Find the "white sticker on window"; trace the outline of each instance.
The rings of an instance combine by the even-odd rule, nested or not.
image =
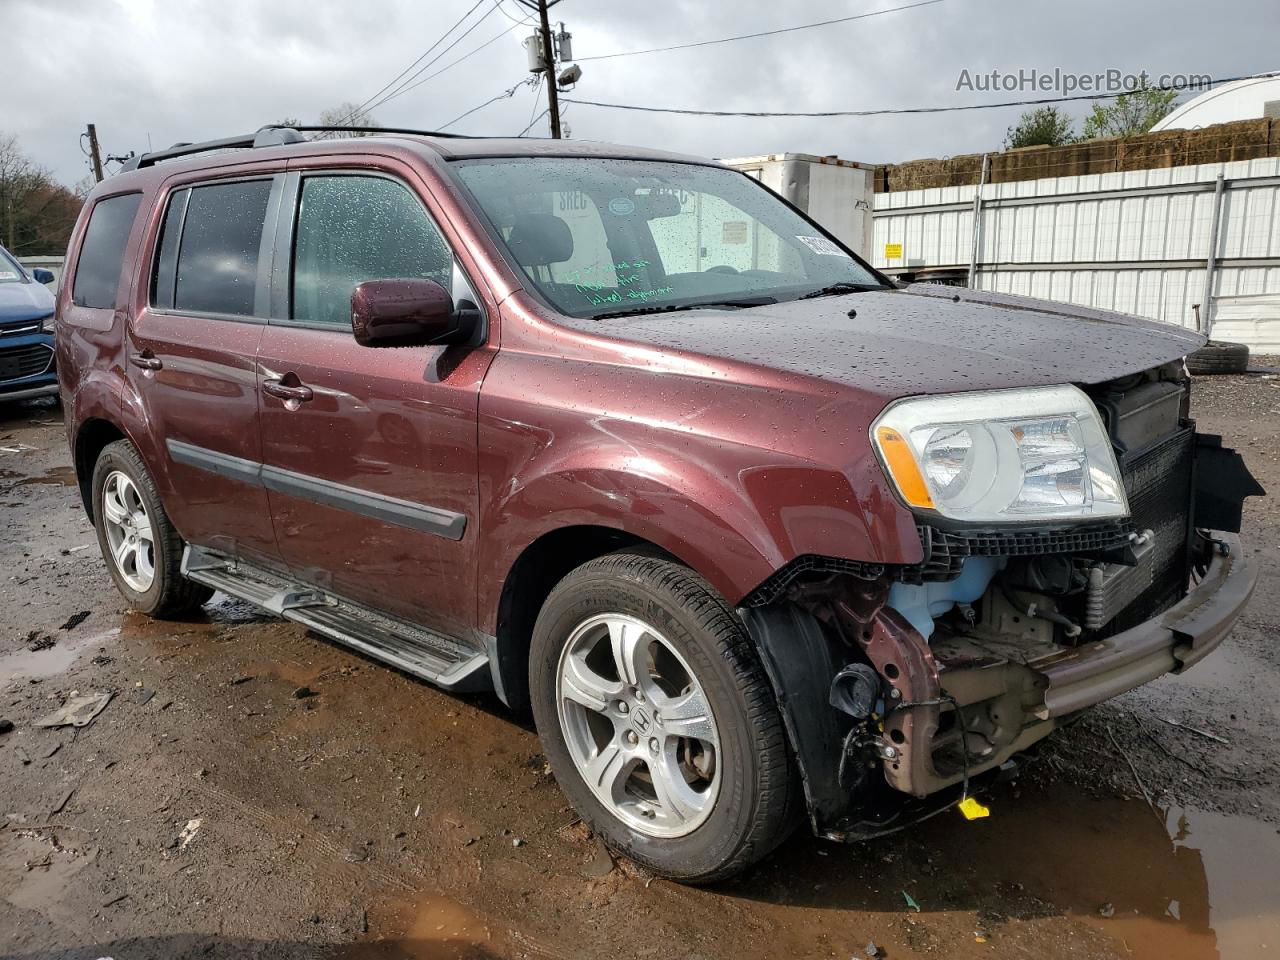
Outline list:
[[[848,257],[847,253],[825,237],[811,236],[797,236],[796,239],[802,242],[814,252],[821,255],[828,255],[844,257]]]
[[[0,269],[0,280],[15,280],[19,279],[19,275],[14,271],[6,269]]]

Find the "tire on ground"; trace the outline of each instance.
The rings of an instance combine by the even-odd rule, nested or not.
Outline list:
[[[540,611],[533,634],[529,669],[533,714],[555,778],[583,820],[613,848],[659,874],[686,883],[708,883],[735,875],[766,855],[785,839],[800,818],[799,785],[772,687],[740,619],[706,581],[686,567],[662,557],[622,551],[588,562],[568,574],[554,589]],[[709,817],[688,835],[659,839],[635,830],[603,806],[583,779],[566,744],[557,707],[557,671],[562,650],[577,625],[601,613],[625,613],[650,625],[678,650],[696,676],[711,707],[719,739],[719,792]]]
[[[1186,362],[1188,371],[1193,374],[1226,374],[1247,372],[1249,358],[1249,349],[1247,345],[1231,342],[1211,340],[1203,347],[1188,356]]]
[[[184,544],[165,512],[152,479],[139,453],[128,440],[119,440],[103,448],[94,466],[91,483],[93,513],[98,541],[113,581],[130,606],[156,619],[179,619],[194,612],[212,596],[213,590],[182,577],[180,569]],[[103,512],[103,490],[107,478],[115,470],[129,476],[144,503],[153,530],[154,578],[147,591],[138,592],[124,580],[111,554]]]

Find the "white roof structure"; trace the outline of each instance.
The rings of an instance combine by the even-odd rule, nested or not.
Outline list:
[[[1152,127],[1152,131],[1199,128],[1222,123],[1280,115],[1280,76],[1245,79],[1222,85],[1206,92],[1181,105]],[[1267,112],[1267,104],[1272,104],[1271,113]]]

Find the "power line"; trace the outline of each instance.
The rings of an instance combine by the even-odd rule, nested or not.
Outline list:
[[[549,108],[544,108],[542,112],[532,119],[526,127],[515,136],[518,138],[523,138],[533,126],[544,117],[548,116],[550,112]]]
[[[730,111],[656,107],[565,98],[565,102],[610,109],[695,116],[763,118],[819,118],[941,113],[992,109],[1016,106],[1033,106],[1065,102],[1110,99],[1125,95],[1121,93],[1091,94],[968,105],[859,110],[798,112],[786,111]],[[1241,80],[1280,76],[1280,72],[1216,79],[1200,82],[1165,85],[1149,88],[1155,91],[1166,91],[1215,86]]]
[[[401,83],[397,88],[372,105],[369,109],[376,109],[420,84],[412,83],[477,28],[498,8],[496,2],[477,20],[434,57]],[[436,73],[444,72],[446,66]],[[425,82],[429,77],[418,82]]]
[[[469,110],[450,121],[436,128],[441,131],[470,115],[499,100],[511,98],[519,88],[532,83],[532,78],[526,78],[494,97]]]
[[[481,50],[510,33],[519,26],[528,25],[530,21],[526,20],[512,25],[470,51],[436,71],[406,86],[403,86],[376,103],[370,109],[378,108],[439,76],[453,67],[469,58]]]
[[[608,54],[577,58],[578,62],[582,62],[679,50],[776,35],[854,21],[940,3],[945,0],[918,0],[920,1],[900,6],[851,16],[748,34],[662,47],[612,53]]]
[[[498,8],[500,13],[509,20],[516,23],[526,23],[530,22],[526,16],[522,19],[517,19],[517,17],[508,12],[503,4],[503,0],[498,0]]]
[[[399,81],[424,59],[478,8],[483,4],[486,0],[476,0],[475,4],[457,21],[414,61],[378,91],[362,103],[354,110],[339,122],[339,125],[346,124],[358,116],[375,100]]]

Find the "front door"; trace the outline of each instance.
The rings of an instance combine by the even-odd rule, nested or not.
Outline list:
[[[277,304],[259,347],[259,383],[263,441],[263,471],[281,552],[296,578],[447,634],[461,636],[474,621],[474,577],[477,507],[477,407],[480,384],[493,352],[487,347],[365,348],[355,343],[350,324],[351,290],[363,280],[402,277],[430,278],[450,289],[456,302],[474,298],[445,239],[418,196],[402,180],[385,176],[316,171],[289,174],[285,203],[293,207],[292,230],[282,230],[277,246]]]
[[[167,193],[154,258],[145,282],[150,287],[128,330],[127,365],[152,436],[159,439],[155,455],[163,458],[167,482],[161,487],[165,508],[183,539],[270,566],[280,566],[266,493],[257,476],[261,455],[255,361],[269,302],[270,231],[264,229],[283,188],[283,175],[268,174],[205,184],[174,184]]]

